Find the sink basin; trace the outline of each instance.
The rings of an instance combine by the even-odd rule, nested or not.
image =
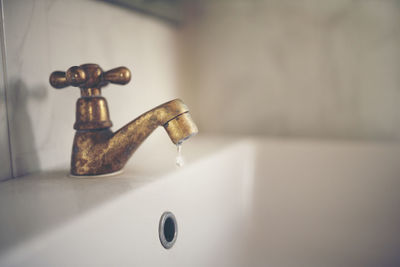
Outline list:
[[[172,162],[176,152],[169,142],[150,161],[143,154],[133,158],[122,174],[112,178],[84,179],[68,178],[66,169],[40,173],[0,183],[0,266],[382,266],[395,266],[400,264],[400,215],[398,211],[400,180],[400,146],[392,143],[290,140],[257,138],[198,137],[184,144],[183,150],[187,164],[182,168],[176,168]],[[160,217],[165,211],[170,211],[175,215],[178,228],[177,240],[172,248],[166,249],[160,244],[158,229]]]

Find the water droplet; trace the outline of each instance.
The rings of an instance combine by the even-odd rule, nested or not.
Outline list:
[[[177,151],[176,164],[178,167],[182,167],[184,164],[184,160],[181,153],[181,149],[182,145],[180,144],[178,144],[177,147]]]

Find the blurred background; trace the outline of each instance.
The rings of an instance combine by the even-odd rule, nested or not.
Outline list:
[[[378,139],[398,139],[400,135],[400,113],[398,108],[400,103],[400,1],[359,1],[346,0],[324,1],[305,0],[297,1],[263,1],[257,0],[237,1],[197,1],[195,16],[188,16],[180,32],[179,44],[183,47],[182,92],[188,92],[187,97],[193,104],[203,130],[221,133],[253,134],[295,137]]]
[[[182,98],[189,106],[202,134],[241,135],[256,135],[278,137],[373,140],[398,140],[400,136],[400,2],[395,0],[342,0],[328,1],[306,0],[295,1],[253,0],[188,1],[170,0],[59,1],[51,0],[2,0],[2,61],[0,95],[0,121],[1,175],[3,179],[37,171],[68,166],[72,139],[76,99],[80,96],[77,88],[53,89],[48,82],[49,74],[55,70],[65,70],[72,66],[87,63],[97,63],[106,70],[123,65],[132,70],[132,82],[124,87],[110,86],[102,91],[108,101],[115,130],[152,107],[176,97]],[[163,132],[153,137],[167,140]]]

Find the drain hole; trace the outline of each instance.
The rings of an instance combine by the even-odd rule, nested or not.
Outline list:
[[[175,235],[175,225],[174,221],[170,218],[167,218],[164,225],[164,234],[167,241],[170,242],[172,241]]]
[[[159,230],[159,236],[162,246],[167,249],[171,248],[174,244],[176,240],[177,236],[177,225],[175,216],[170,212],[164,212],[161,217],[160,219]]]

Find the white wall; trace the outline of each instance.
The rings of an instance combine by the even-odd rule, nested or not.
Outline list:
[[[12,173],[10,153],[8,129],[7,117],[6,96],[5,85],[6,85],[5,81],[4,54],[3,56],[4,51],[3,46],[1,46],[0,59],[0,181],[11,177]],[[3,45],[3,29],[0,24],[0,40]],[[3,20],[2,13],[2,7],[0,4],[0,9],[1,23]]]
[[[254,134],[306,137],[337,138],[400,139],[400,3],[394,0],[380,1],[352,1],[348,0],[332,1],[305,0],[293,1],[233,0],[229,1],[199,1],[195,7],[180,37],[181,48],[184,52],[181,68],[183,79],[181,86],[202,131],[221,133]]]
[[[61,90],[52,89],[48,81],[50,73],[55,70],[65,70],[72,66],[87,63],[97,63],[105,70],[124,65],[132,70],[132,82],[124,87],[113,85],[104,88],[103,94],[108,100],[111,118],[114,124],[113,130],[117,129],[147,110],[157,105],[176,97],[176,40],[176,29],[169,25],[149,17],[98,1],[5,0],[4,5],[8,85],[7,89],[9,106],[12,156],[15,177],[30,172],[60,167],[68,170],[74,132],[73,127],[75,116],[75,103],[79,95],[79,89],[71,87]]]

